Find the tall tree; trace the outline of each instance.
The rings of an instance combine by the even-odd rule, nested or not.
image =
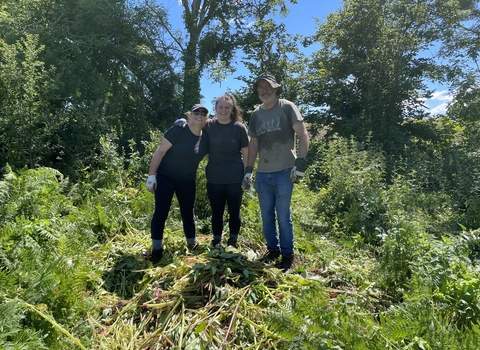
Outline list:
[[[302,35],[297,35],[289,34],[284,23],[277,23],[271,18],[257,21],[249,27],[247,36],[249,44],[243,48],[243,53],[241,60],[249,72],[249,76],[240,76],[237,78],[246,83],[246,87],[241,89],[236,93],[245,112],[246,119],[260,101],[256,92],[252,91],[252,86],[255,78],[260,74],[264,72],[269,72],[275,75],[277,81],[282,84],[282,97],[290,100],[300,105],[302,109],[308,108],[302,101],[303,91],[303,82],[302,77],[307,65],[307,59],[301,49]]]
[[[435,71],[435,64],[431,58],[422,57],[422,53],[430,47],[436,38],[429,21],[433,18],[430,1],[407,0],[394,0],[386,2],[381,0],[346,0],[342,9],[329,15],[326,22],[319,27],[314,39],[322,44],[322,49],[313,55],[309,76],[309,100],[321,108],[311,120],[328,127],[330,131],[348,137],[352,135],[361,140],[372,137],[374,141],[380,142],[389,154],[399,154],[408,140],[409,132],[407,120],[423,118],[425,114],[423,107],[423,99],[431,95],[424,80]]]
[[[134,138],[139,146],[141,141],[147,139],[152,125],[161,128],[170,124],[181,112],[180,78],[172,69],[174,59],[172,55],[157,50],[158,22],[151,21],[152,17],[144,16],[147,7],[133,7],[125,0],[102,0],[94,1],[68,0],[59,1],[45,0],[5,0],[0,11],[0,39],[11,45],[24,39],[28,34],[35,34],[39,44],[46,48],[38,52],[37,58],[49,73],[52,88],[47,95],[44,90],[36,89],[36,97],[54,123],[45,124],[43,128],[50,127],[48,134],[52,136],[48,144],[51,154],[45,154],[38,164],[52,166],[68,172],[70,168],[82,168],[82,163],[93,164],[100,136],[113,131],[117,134],[122,146],[128,145],[128,140]],[[158,11],[155,20],[166,19],[166,11]],[[17,65],[22,66],[23,55],[16,55]],[[23,164],[34,164],[25,160]],[[14,118],[11,114],[5,118]]]
[[[183,104],[186,109],[200,100],[201,93],[200,80],[202,74],[211,66],[214,79],[220,79],[224,76],[222,71],[214,68],[219,68],[227,70],[231,70],[231,62],[237,49],[248,44],[248,28],[251,21],[264,19],[268,14],[279,12],[283,14],[288,13],[287,2],[283,0],[241,0],[237,1],[225,0],[182,0],[183,12],[183,19],[187,36],[187,43],[182,43],[178,38],[173,41],[178,44],[184,66],[183,71],[184,88],[183,93]],[[291,4],[296,4],[296,0],[289,0]]]

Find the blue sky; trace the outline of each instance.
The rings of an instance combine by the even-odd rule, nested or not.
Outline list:
[[[344,4],[339,0],[298,0],[298,4],[290,6],[290,12],[288,16],[284,18],[280,17],[275,18],[277,22],[284,22],[288,32],[297,34],[310,35],[316,33],[316,27],[315,18],[319,19],[322,23],[325,21],[328,14],[339,9]],[[208,79],[205,73],[201,80],[201,92],[204,97],[201,102],[211,109],[211,101],[228,90],[235,90],[241,87],[244,83],[235,79],[235,76],[246,73],[241,66],[237,66],[238,71],[231,76],[225,81],[221,83],[215,83]],[[425,102],[427,106],[432,114],[445,113],[446,107],[451,100],[451,96],[445,87],[439,86],[431,86],[435,91],[433,97]],[[171,22],[175,28],[182,29],[183,27],[181,20],[182,7],[177,0],[159,0],[169,11]]]

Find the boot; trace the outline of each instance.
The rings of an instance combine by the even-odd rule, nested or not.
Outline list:
[[[259,261],[265,263],[269,263],[277,260],[280,255],[280,250],[269,250],[267,251],[269,252],[259,259]]]
[[[235,248],[239,248],[238,247],[237,239],[235,238],[229,238],[226,245],[231,246]]]
[[[153,264],[156,264],[162,259],[163,255],[163,249],[158,250],[154,249],[153,249],[151,253],[151,260]]]
[[[279,261],[276,265],[276,267],[280,269],[285,273],[289,271],[292,267],[294,260],[294,254],[286,255],[282,254],[281,261]]]

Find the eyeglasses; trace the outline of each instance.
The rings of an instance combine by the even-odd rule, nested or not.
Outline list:
[[[207,116],[208,112],[203,110],[204,111],[193,111],[193,113],[194,115],[198,115]]]
[[[257,86],[257,91],[261,91],[263,90],[267,91],[271,91],[274,89],[269,85],[262,85],[260,86],[261,85]]]

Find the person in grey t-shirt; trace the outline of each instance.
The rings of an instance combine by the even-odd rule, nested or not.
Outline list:
[[[283,88],[277,82],[275,76],[269,73],[262,73],[254,82],[253,89],[258,95],[262,103],[252,114],[249,122],[249,156],[245,173],[245,181],[249,182],[253,181],[252,172],[258,154],[258,161],[255,182],[255,189],[258,196],[262,219],[263,231],[266,240],[268,252],[260,261],[265,262],[277,262],[277,266],[286,272],[292,267],[294,255],[294,234],[290,208],[293,189],[293,184],[305,175],[309,137],[302,117],[297,107],[290,101],[278,98]],[[298,136],[298,153],[294,141]],[[276,260],[281,256],[281,261]]]

